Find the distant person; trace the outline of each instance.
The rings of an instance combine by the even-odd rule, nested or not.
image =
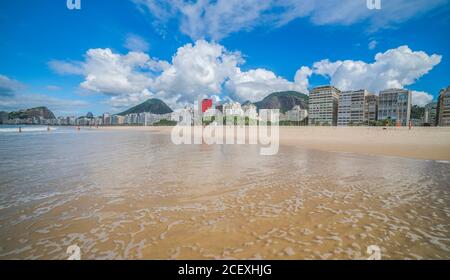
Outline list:
[[[22,127],[19,127],[19,133],[22,133]]]
[[[49,132],[51,131],[50,126],[47,127],[47,128],[48,133]]]
[[[409,130],[413,129],[412,128],[412,122],[410,119],[409,124]]]

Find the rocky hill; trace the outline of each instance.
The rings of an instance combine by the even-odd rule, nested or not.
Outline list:
[[[146,101],[119,114],[119,115],[124,116],[130,114],[135,114],[149,112],[155,114],[161,115],[173,112],[171,108],[162,101],[158,99],[150,99]]]
[[[21,119],[25,120],[26,119],[37,118],[41,118],[49,120],[50,119],[55,119],[55,116],[52,111],[51,111],[46,107],[36,107],[38,108],[33,108],[9,113],[8,116],[9,119]]]
[[[298,104],[302,109],[308,109],[308,103],[309,97],[302,93],[294,91],[286,91],[284,92],[279,92],[273,93],[268,96],[261,101],[254,103],[254,104],[258,109],[279,109],[282,114],[292,109]]]

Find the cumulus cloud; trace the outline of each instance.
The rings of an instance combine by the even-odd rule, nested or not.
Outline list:
[[[124,55],[115,53],[108,49],[90,49],[85,56],[85,61],[72,63],[83,66],[84,80],[80,85],[81,89],[105,94],[111,97],[106,103],[114,107],[125,107],[136,104],[150,97],[160,98],[172,106],[194,102],[198,96],[216,96],[225,95],[238,101],[258,101],[273,91],[294,90],[307,92],[308,78],[312,72],[308,67],[303,67],[298,71],[294,82],[289,81],[266,69],[256,69],[243,72],[240,67],[245,63],[241,53],[230,51],[220,44],[203,40],[199,40],[192,44],[187,44],[179,48],[170,62],[157,60],[142,52],[130,52]],[[60,64],[57,60],[52,64]]]
[[[299,18],[309,18],[312,23],[318,25],[333,24],[348,25],[360,22],[366,22],[368,29],[373,31],[378,29],[391,27],[450,3],[449,0],[395,0],[383,1],[383,10],[368,10],[365,0],[311,0],[307,1],[291,0],[202,0],[198,1],[182,0],[170,0],[166,1],[150,0],[132,0],[140,9],[149,11],[158,23],[165,25],[171,18],[179,21],[180,31],[194,39],[207,38],[218,40],[225,37],[234,32],[249,30],[259,26],[279,27]]]
[[[24,88],[23,84],[17,81],[11,79],[6,76],[2,75],[0,75],[0,97],[12,97],[20,90]]]
[[[365,89],[376,93],[386,88],[401,88],[411,85],[434,68],[441,60],[441,56],[435,54],[431,55],[421,51],[413,51],[405,45],[376,55],[373,62],[356,61],[352,60],[338,61],[323,60],[314,63],[312,67],[301,66],[296,73],[293,81],[279,76],[267,69],[258,68],[245,71],[240,68],[246,63],[241,53],[236,51],[230,51],[220,44],[199,39],[193,44],[187,44],[179,48],[170,62],[158,60],[142,52],[130,52],[126,54],[118,54],[109,49],[92,49],[87,52],[84,61],[76,63],[83,66],[84,80],[80,85],[82,89],[107,95],[109,99],[106,103],[115,108],[122,108],[137,104],[148,98],[160,98],[174,108],[196,101],[199,96],[219,96],[224,99],[232,99],[238,101],[258,101],[273,92],[279,91],[294,90],[308,94],[309,80],[312,75],[321,75],[329,78],[331,84],[342,90]],[[429,97],[422,94],[415,94],[418,103],[424,103]]]
[[[374,63],[368,63],[361,61],[348,60],[331,62],[328,60],[323,60],[314,64],[313,69],[314,73],[325,76],[330,78],[331,84],[342,90],[361,89],[368,89],[369,91],[376,92],[388,88],[402,88],[415,83],[418,79],[426,74],[441,62],[442,57],[436,54],[430,55],[421,51],[413,51],[407,46],[402,46],[376,55]]]
[[[426,92],[420,91],[412,91],[412,103],[413,105],[417,105],[422,107],[432,102],[434,98],[433,97],[432,95]]]
[[[199,40],[194,44],[188,44],[179,48],[168,67],[158,76],[154,80],[152,84],[152,90],[159,95],[165,97],[177,96],[178,101],[183,102],[190,102],[195,101],[198,95],[206,95],[221,94],[223,83],[237,71],[239,64],[244,63],[240,53],[236,52],[230,52],[221,45],[214,43],[210,43],[203,40]]]
[[[131,52],[125,55],[115,54],[109,49],[90,49],[86,55],[86,62],[84,63],[85,81],[81,83],[81,87],[91,91],[104,93],[110,95],[114,95],[133,94],[142,92],[150,86],[151,80],[149,76],[146,72],[155,66],[154,63],[147,54],[139,52]]]
[[[305,81],[299,76],[299,84],[291,82],[281,77],[276,76],[273,72],[263,69],[257,69],[244,72],[237,68],[237,72],[226,82],[226,87],[232,98],[242,101],[243,100],[248,100],[252,102],[258,101],[262,99],[272,92],[291,90],[306,92],[306,87],[301,83]]]
[[[140,36],[133,34],[128,34],[124,45],[128,50],[136,52],[147,52],[149,49],[149,45],[147,41],[143,38]]]

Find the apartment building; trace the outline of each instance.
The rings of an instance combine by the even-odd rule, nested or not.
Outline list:
[[[311,90],[309,98],[309,125],[332,125],[336,126],[338,117],[338,107],[340,91],[336,88],[332,86],[320,86],[322,87],[317,87]]]
[[[438,113],[438,117],[437,115],[438,121],[438,125],[441,126],[450,126],[450,85],[446,88],[441,90],[439,95],[438,108],[437,107]]]
[[[337,126],[360,125],[365,124],[366,120],[366,97],[368,94],[367,90],[357,90],[355,91],[348,91],[342,92],[339,96],[338,115]]]
[[[378,113],[379,99],[377,95],[369,93],[366,97],[366,102],[365,121],[369,124],[378,120]]]
[[[391,120],[394,124],[403,126],[407,126],[409,123],[411,115],[412,97],[411,91],[403,89],[388,89],[380,92],[379,97],[378,120],[384,121],[385,120]]]

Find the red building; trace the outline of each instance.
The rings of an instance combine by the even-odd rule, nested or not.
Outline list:
[[[213,104],[213,100],[211,99],[203,99],[202,104],[202,112],[205,113],[208,109],[212,108]]]

